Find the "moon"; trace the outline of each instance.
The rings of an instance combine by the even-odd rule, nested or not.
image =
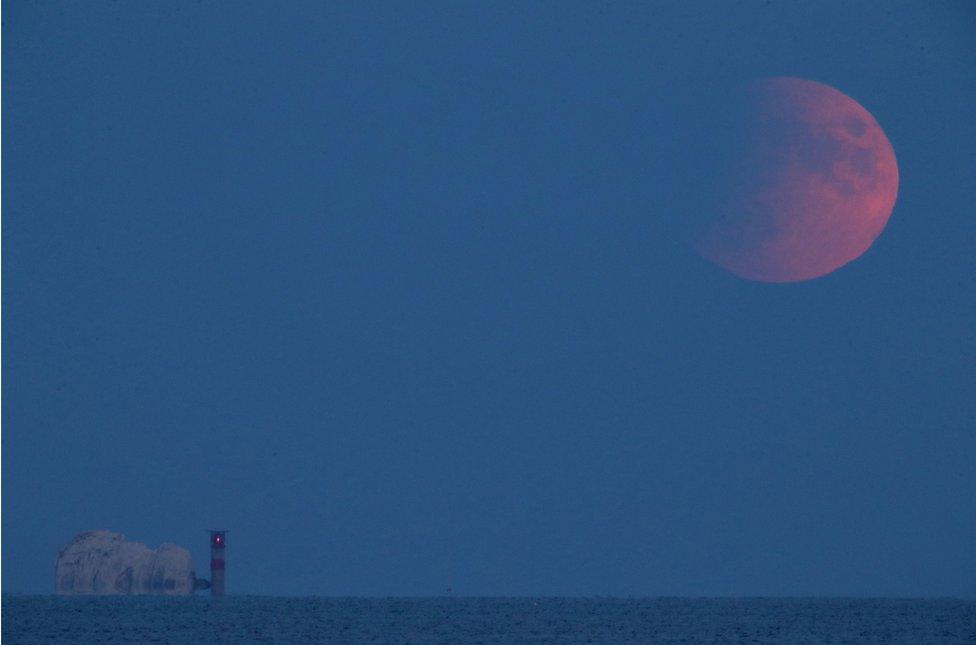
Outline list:
[[[755,81],[745,90],[746,110],[734,125],[739,132],[732,161],[717,182],[717,197],[694,234],[691,243],[702,256],[734,274],[750,280],[768,282],[793,282],[814,279],[832,272],[861,256],[884,230],[895,205],[900,177],[893,147],[875,118],[858,102],[826,84],[798,78],[776,77]]]

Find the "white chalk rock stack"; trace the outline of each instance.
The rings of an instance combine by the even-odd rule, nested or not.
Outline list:
[[[164,544],[153,551],[141,543],[127,541],[123,535],[108,531],[90,531],[79,534],[59,553],[56,569],[56,593],[64,595],[141,595],[145,594],[186,595],[193,593],[196,580],[194,568],[190,554],[186,549],[172,544]]]

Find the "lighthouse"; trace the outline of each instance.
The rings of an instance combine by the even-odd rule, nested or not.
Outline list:
[[[220,597],[225,595],[225,560],[224,556],[226,535],[227,530],[222,529],[220,530],[209,530],[210,537],[211,557],[210,567],[211,569],[211,595],[214,597]]]

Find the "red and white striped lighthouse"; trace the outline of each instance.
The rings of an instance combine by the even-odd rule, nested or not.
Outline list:
[[[211,561],[210,565],[211,571],[211,595],[214,597],[224,596],[225,592],[225,561],[224,557],[225,543],[227,530],[210,530]]]

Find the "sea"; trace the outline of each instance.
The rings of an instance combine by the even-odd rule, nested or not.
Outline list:
[[[216,599],[204,596],[178,597],[68,597],[3,595],[2,602],[2,643],[531,643],[976,643],[976,600],[943,599],[579,598],[356,598],[230,596]]]

